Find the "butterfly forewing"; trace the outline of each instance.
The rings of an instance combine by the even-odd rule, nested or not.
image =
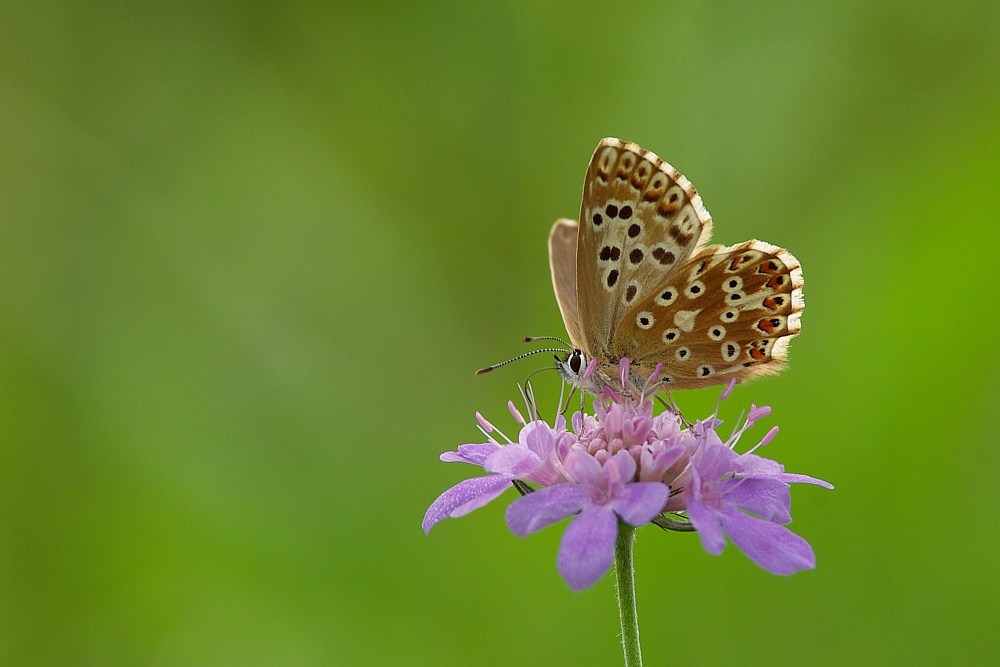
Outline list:
[[[583,348],[602,361],[618,363],[614,343],[616,325],[638,304],[653,299],[652,291],[682,266],[711,235],[711,218],[688,180],[654,154],[632,143],[610,138],[601,141],[589,165],[584,186],[576,259],[577,301]]]
[[[550,267],[555,294],[567,332],[573,345],[579,349],[586,346],[581,327],[577,302],[576,267],[576,258],[578,238],[578,222],[566,219],[559,219],[553,226],[549,236],[549,247]]]
[[[800,332],[800,319],[804,304],[802,292],[803,279],[799,263],[789,252],[772,245],[755,240],[728,247],[714,246],[703,249],[672,273],[648,296],[634,306],[618,323],[613,342],[613,355],[630,357],[640,375],[647,376],[659,361],[664,363],[663,373],[668,381],[679,388],[691,388],[724,382],[734,377],[741,380],[778,372],[783,366],[789,341]]]
[[[803,273],[797,260],[783,249],[755,239],[731,247],[705,246],[711,234],[712,220],[690,182],[667,163],[633,143],[608,138],[601,141],[587,170],[579,225],[569,220],[558,220],[550,233],[549,246],[553,285],[572,344],[598,360],[598,373],[606,383],[616,375],[619,359],[629,357],[634,374],[643,380],[662,362],[664,380],[677,388],[693,388],[776,373],[784,366],[789,341],[801,331]]]

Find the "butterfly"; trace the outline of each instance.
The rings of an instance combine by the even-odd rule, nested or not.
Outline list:
[[[690,181],[653,153],[629,142],[607,137],[600,142],[587,168],[579,221],[558,219],[549,234],[550,267],[555,294],[573,350],[557,358],[557,368],[568,382],[593,392],[617,377],[621,358],[629,358],[632,383],[641,387],[662,361],[660,380],[667,388],[690,389],[736,380],[744,381],[779,372],[785,365],[789,343],[800,331],[804,306],[802,270],[798,261],[786,250],[756,239],[731,246],[708,245],[713,221]],[[596,369],[586,372],[590,360],[596,360]]]

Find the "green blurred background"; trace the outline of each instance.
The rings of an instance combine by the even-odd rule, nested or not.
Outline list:
[[[545,237],[554,218],[577,215],[585,165],[601,136],[620,136],[657,152],[693,180],[714,216],[719,243],[760,238],[789,248],[804,264],[808,306],[787,373],[737,389],[722,411],[729,420],[752,401],[771,405],[782,432],[766,451],[792,470],[830,479],[838,489],[795,488],[793,525],[817,550],[818,570],[783,579],[761,571],[730,545],[718,559],[703,553],[695,536],[643,529],[637,547],[639,609],[647,664],[956,664],[985,662],[999,651],[1000,537],[996,416],[1000,401],[995,262],[1000,244],[1000,9],[996,2],[768,3],[378,3],[81,3],[4,2],[0,14],[0,659],[3,665],[620,665],[612,581],[574,595],[555,573],[557,527],[523,541],[505,529],[502,501],[423,536],[418,524],[429,502],[473,469],[437,461],[439,452],[476,439],[475,409],[514,432],[503,405],[538,360],[476,379],[473,369],[523,351],[520,335],[564,333],[549,282]],[[714,388],[677,397],[692,416],[708,412],[720,391]],[[542,405],[555,401],[557,381],[538,377]]]

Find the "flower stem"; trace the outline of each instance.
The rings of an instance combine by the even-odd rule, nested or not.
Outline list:
[[[621,628],[625,667],[641,667],[642,663],[636,605],[634,579],[633,550],[635,528],[620,520],[615,555],[616,586]]]

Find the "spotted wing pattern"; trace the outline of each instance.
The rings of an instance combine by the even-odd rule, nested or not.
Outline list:
[[[618,348],[637,349],[633,343],[614,345],[616,326],[640,303],[653,302],[655,289],[669,280],[711,236],[711,219],[690,182],[675,169],[651,152],[629,142],[607,137],[597,147],[587,171],[583,194],[576,259],[577,299],[582,349],[605,363],[617,363]]]
[[[729,247],[714,246],[705,248],[660,282],[653,293],[639,300],[617,325],[611,352],[614,358],[630,357],[639,376],[647,377],[658,362],[664,362],[664,380],[679,388],[694,388],[727,381],[734,377],[741,381],[779,372],[783,368],[789,342],[801,329],[801,314],[804,308],[802,271],[798,261],[785,250],[764,242],[753,240]]]

